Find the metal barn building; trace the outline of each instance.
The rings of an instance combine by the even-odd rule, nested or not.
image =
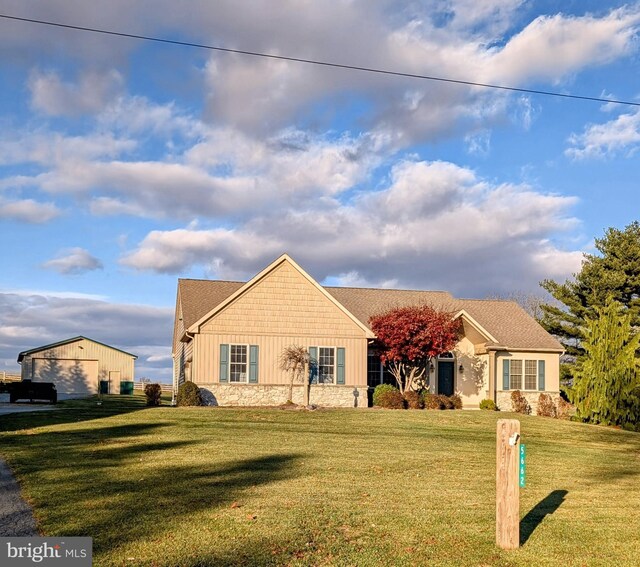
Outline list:
[[[88,395],[100,393],[117,394],[128,394],[133,392],[134,372],[134,362],[137,356],[82,336],[73,338],[31,349],[20,353],[17,360],[22,366],[21,374],[23,380],[55,383],[59,394]]]

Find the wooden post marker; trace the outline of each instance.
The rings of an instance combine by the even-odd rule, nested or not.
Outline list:
[[[520,421],[512,419],[500,419],[497,423],[496,472],[496,544],[503,549],[515,549],[519,547],[519,456],[520,434]]]

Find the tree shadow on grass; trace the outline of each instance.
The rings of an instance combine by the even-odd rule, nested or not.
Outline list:
[[[105,467],[100,468],[106,479],[100,486],[94,486],[94,491],[78,502],[79,506],[95,506],[97,501],[103,503],[87,518],[78,534],[68,533],[64,535],[90,535],[94,537],[94,547],[96,551],[107,551],[128,542],[151,539],[166,528],[167,524],[174,524],[202,511],[215,511],[228,508],[234,501],[242,500],[244,491],[266,484],[282,481],[296,476],[295,461],[304,456],[297,454],[272,454],[260,457],[213,463],[201,462],[197,465],[172,463],[152,470],[146,470],[143,479],[134,478],[127,480],[110,478]],[[114,530],[114,526],[126,526],[126,530]],[[110,494],[118,495],[111,501]]]
[[[101,401],[96,395],[88,398],[66,400],[58,403],[54,409],[47,411],[24,412],[0,415],[0,432],[9,432],[27,429],[93,420],[149,409],[146,405],[146,400],[144,396],[108,395],[103,395]]]
[[[299,476],[301,470],[296,462],[306,455],[280,452],[258,454],[253,458],[221,459],[217,453],[215,443],[204,442],[194,433],[178,437],[164,434],[165,423],[134,423],[106,427],[99,424],[88,428],[50,431],[45,429],[4,435],[8,459],[34,506],[40,527],[46,535],[93,536],[95,551],[104,553],[131,542],[147,541],[166,531],[168,525],[174,525],[199,512],[226,509],[236,500],[241,500],[245,490]]]
[[[565,497],[569,492],[566,490],[554,490],[531,509],[520,521],[520,546],[524,545],[537,527],[541,524],[545,517],[554,513],[564,501]]]

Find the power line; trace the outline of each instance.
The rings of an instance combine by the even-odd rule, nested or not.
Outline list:
[[[75,30],[154,42],[250,56],[328,67],[394,76],[455,84],[530,94],[580,100],[640,107],[640,102],[636,102],[555,92],[498,85],[396,71],[310,59],[264,53],[182,41],[107,30],[14,16],[4,14],[0,14],[0,18],[56,27]]]

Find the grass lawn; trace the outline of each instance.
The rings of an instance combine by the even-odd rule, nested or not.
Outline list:
[[[495,548],[495,421],[512,413],[445,411],[334,410],[309,412],[269,409],[171,408],[144,409],[142,397],[112,397],[98,407],[94,400],[64,402],[62,411],[0,416],[0,454],[8,460],[36,511],[39,527],[45,535],[93,536],[95,565],[203,566],[208,565],[302,565],[635,566],[640,565],[640,434],[543,418],[520,416],[523,440],[527,446],[527,487],[521,490],[521,549],[508,552]]]

